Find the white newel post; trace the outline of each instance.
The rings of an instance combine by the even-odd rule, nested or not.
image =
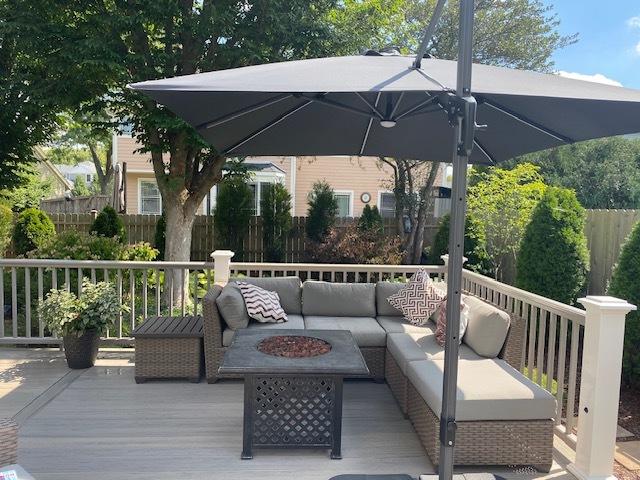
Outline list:
[[[637,307],[623,300],[606,296],[588,296],[579,300],[586,310],[581,380],[576,455],[575,462],[567,467],[579,480],[595,480],[614,479],[613,466],[615,448],[625,323],[626,314]]]
[[[216,250],[211,255],[214,262],[214,284],[221,286],[225,286],[228,282],[230,277],[230,266],[231,258],[234,256],[234,252],[227,250]]]
[[[445,254],[440,257],[443,260],[444,264],[444,276],[443,280],[446,284],[448,272],[449,258],[449,254]],[[463,257],[463,265],[468,261],[468,257]]]

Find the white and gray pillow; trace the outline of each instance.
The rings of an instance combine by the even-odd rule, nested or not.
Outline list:
[[[239,281],[237,284],[242,294],[249,317],[261,323],[281,323],[287,321],[287,316],[280,303],[279,295],[275,292],[266,290],[260,287],[244,282]]]
[[[439,289],[434,287],[427,272],[423,270],[419,270],[411,278],[404,288],[400,290],[396,293],[388,297],[389,304],[402,312],[404,316],[410,323],[420,326],[426,324],[430,317],[438,308],[447,295]]]

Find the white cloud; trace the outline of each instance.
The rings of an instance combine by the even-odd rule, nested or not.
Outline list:
[[[626,22],[629,27],[634,28],[640,28],[640,14],[639,16],[635,16],[628,19],[627,22]]]
[[[605,84],[615,86],[621,87],[623,85],[621,83],[613,79],[609,78],[602,74],[598,73],[591,75],[578,73],[576,72],[559,71],[557,74],[563,77],[586,81]]]
[[[635,47],[635,51],[639,56],[640,54],[640,42],[638,42],[638,43]]]

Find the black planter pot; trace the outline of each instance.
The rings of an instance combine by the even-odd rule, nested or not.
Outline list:
[[[97,357],[100,338],[96,329],[84,332],[81,336],[69,335],[63,336],[63,341],[65,354],[69,368],[74,369],[83,369],[93,367]]]

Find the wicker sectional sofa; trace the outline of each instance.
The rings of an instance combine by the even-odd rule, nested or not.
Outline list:
[[[407,323],[400,312],[386,302],[387,297],[402,288],[403,284],[384,282],[373,284],[347,284],[307,281],[302,284],[297,277],[245,278],[241,279],[278,293],[290,320],[283,324],[261,324],[251,321],[246,328],[266,328],[347,329],[351,331],[362,352],[373,378],[379,381],[386,380],[402,411],[411,421],[428,455],[436,465],[439,460],[439,416],[441,405],[444,351],[435,340],[435,322],[420,327]],[[469,324],[460,349],[457,408],[457,434],[455,464],[460,465],[532,465],[543,471],[549,471],[552,461],[553,437],[553,420],[556,406],[554,397],[519,372],[525,335],[523,320],[475,297],[464,297],[469,309]],[[231,318],[234,313],[227,305],[237,287],[232,282],[223,289],[215,285],[205,296],[203,322],[206,375],[210,384],[224,377],[217,372],[224,354],[234,335]]]

